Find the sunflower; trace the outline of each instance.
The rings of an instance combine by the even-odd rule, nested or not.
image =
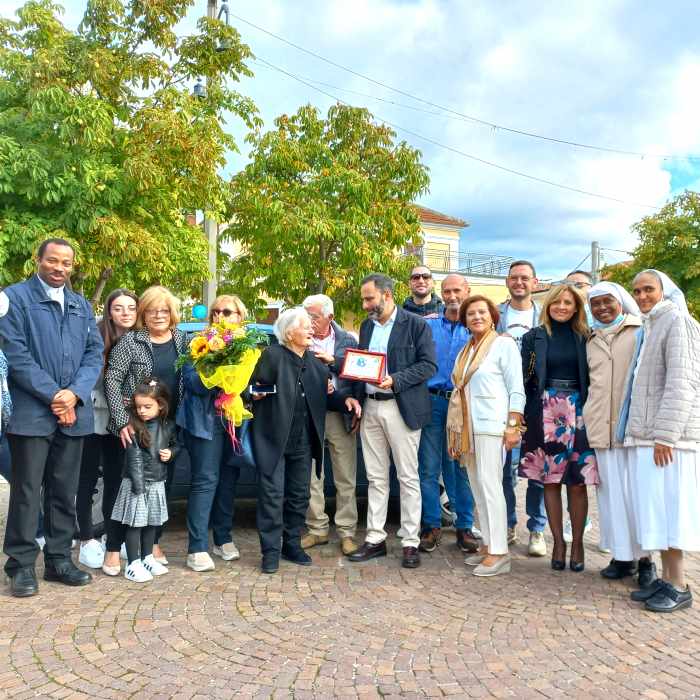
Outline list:
[[[199,336],[193,339],[190,344],[190,352],[194,361],[201,358],[208,353],[209,349],[207,339],[203,337]]]

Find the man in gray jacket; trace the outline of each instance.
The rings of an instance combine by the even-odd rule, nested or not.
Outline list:
[[[330,451],[336,495],[335,525],[340,539],[341,551],[347,556],[358,549],[354,539],[358,519],[356,496],[357,449],[355,427],[351,422],[351,417],[329,410],[326,415],[325,436]],[[357,347],[357,340],[334,321],[334,308],[332,300],[326,295],[318,294],[307,297],[302,304],[311,318],[313,331],[313,340],[311,348],[318,358],[328,365],[335,388],[341,388],[347,383],[337,376],[341,372],[346,350]],[[324,471],[318,479],[313,469],[310,484],[310,498],[306,521],[308,532],[300,542],[304,549],[329,542],[329,518],[325,511],[324,482]]]

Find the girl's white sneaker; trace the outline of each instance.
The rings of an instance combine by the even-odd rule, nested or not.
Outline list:
[[[142,561],[144,568],[154,576],[159,576],[168,573],[168,568],[162,564],[151,554],[144,558]]]
[[[151,581],[153,580],[153,576],[150,571],[149,572],[140,559],[134,561],[126,566],[124,575],[127,580],[140,583]]]

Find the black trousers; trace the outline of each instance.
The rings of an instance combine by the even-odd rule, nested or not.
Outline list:
[[[110,434],[104,435],[93,434],[85,438],[81,466],[76,508],[79,536],[83,542],[94,537],[92,513],[93,499],[100,468],[102,465],[103,483],[102,513],[107,541],[106,546],[108,551],[119,551],[121,545],[124,540],[125,526],[121,523],[112,520],[111,515],[120,485],[125,458],[125,452],[118,437]]]
[[[34,567],[39,549],[35,539],[43,484],[44,535],[46,540],[44,551],[44,561],[48,564],[62,562],[71,558],[71,546],[75,525],[75,506],[83,444],[83,437],[69,437],[58,430],[46,437],[8,435],[12,465],[10,497],[4,544],[4,551],[8,558],[4,569],[11,577],[18,568]]]
[[[305,430],[303,435],[290,435],[285,451],[274,469],[269,474],[258,469],[257,523],[262,553],[279,553],[282,542],[294,546],[299,545],[308,507],[310,493],[309,489],[312,460],[311,446]]]

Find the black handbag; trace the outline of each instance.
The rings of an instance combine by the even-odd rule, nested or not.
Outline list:
[[[229,461],[229,465],[243,469],[245,468],[254,469],[256,468],[252,447],[252,440],[250,424],[251,420],[244,420],[240,426],[235,428],[236,442]]]

